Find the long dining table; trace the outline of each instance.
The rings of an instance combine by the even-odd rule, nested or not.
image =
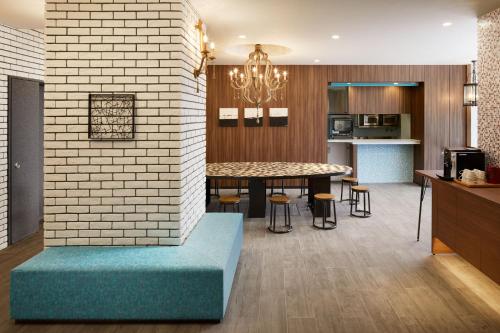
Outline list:
[[[350,172],[352,168],[348,166],[332,164],[292,162],[225,162],[221,163],[206,163],[206,204],[209,205],[211,200],[211,179],[221,179],[248,180],[249,201],[248,218],[261,218],[265,217],[266,209],[266,180],[273,179],[287,179],[308,178],[308,205],[315,216],[322,216],[323,213],[321,209],[314,210],[314,194],[319,193],[331,193],[330,186],[331,176],[337,176],[344,175]]]

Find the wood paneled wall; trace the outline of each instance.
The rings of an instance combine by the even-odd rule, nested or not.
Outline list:
[[[279,66],[289,72],[289,84],[281,101],[272,102],[264,107],[264,127],[251,128],[243,126],[243,107],[254,107],[235,99],[233,90],[230,86],[228,75],[229,70],[235,66],[216,65],[210,66],[207,81],[207,162],[240,161],[282,161],[327,162],[327,143],[326,136],[328,105],[327,86],[329,82],[420,82],[421,86],[415,90],[412,100],[413,126],[413,137],[422,140],[422,145],[416,149],[416,167],[430,169],[442,168],[441,150],[447,146],[465,145],[466,141],[465,123],[466,119],[465,109],[462,105],[463,85],[466,79],[466,65],[326,65],[322,66],[306,65]],[[218,127],[218,111],[219,107],[238,107],[240,115],[238,128]],[[289,127],[269,127],[268,107],[289,107]]]

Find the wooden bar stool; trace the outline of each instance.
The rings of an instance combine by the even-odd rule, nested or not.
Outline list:
[[[335,200],[335,195],[328,193],[318,193],[314,195],[315,203],[315,209],[319,208],[318,202],[322,204],[323,213],[322,220],[322,225],[315,225],[315,214],[313,214],[313,226],[319,229],[328,230],[335,229],[337,225],[336,209]],[[330,203],[333,203],[334,221],[327,220],[328,210]]]
[[[352,186],[352,199],[350,203],[350,215],[352,216],[366,218],[371,215],[370,196],[369,188],[366,186],[361,186]],[[360,200],[360,193],[363,194],[363,210],[358,209],[358,204]],[[366,197],[368,197],[368,207],[366,204]],[[354,206],[354,212],[352,211]],[[357,213],[363,213],[362,214]]]
[[[358,178],[352,177],[343,177],[341,181],[341,195],[340,202],[347,201],[351,202],[352,198],[352,186],[354,186],[359,185],[358,180]],[[344,184],[347,184],[349,187],[349,199],[343,199],[343,195],[344,191],[343,192]]]
[[[275,195],[270,198],[271,207],[270,208],[270,222],[268,230],[274,233],[286,233],[291,232],[293,228],[291,224],[290,203],[290,199],[285,195]],[[283,226],[276,226],[276,211],[279,204],[284,207],[284,213],[285,221]]]
[[[226,206],[228,205],[232,205],[232,211],[235,212],[240,212],[240,197],[236,196],[220,196],[219,199],[219,211],[224,210],[222,211],[226,212]]]

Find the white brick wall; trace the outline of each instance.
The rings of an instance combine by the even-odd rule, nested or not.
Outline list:
[[[0,249],[7,247],[7,210],[8,206],[7,183],[8,162],[7,157],[7,148],[8,144],[7,140],[8,92],[8,76],[14,76],[34,79],[43,80],[44,70],[44,48],[43,33],[39,31],[15,29],[4,25],[0,25]]]
[[[194,27],[198,16],[189,3],[182,0],[46,0],[46,26],[47,64],[45,109],[45,246],[81,245],[177,245],[182,243],[205,210],[205,80],[200,80],[200,93],[196,93],[196,85],[192,72],[199,59],[198,42]],[[87,132],[88,94],[97,92],[136,93],[136,139],[131,141],[90,141]]]

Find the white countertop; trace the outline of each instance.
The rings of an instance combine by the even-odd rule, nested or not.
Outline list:
[[[416,145],[420,144],[420,140],[410,139],[330,139],[327,143],[351,143],[355,145]]]

